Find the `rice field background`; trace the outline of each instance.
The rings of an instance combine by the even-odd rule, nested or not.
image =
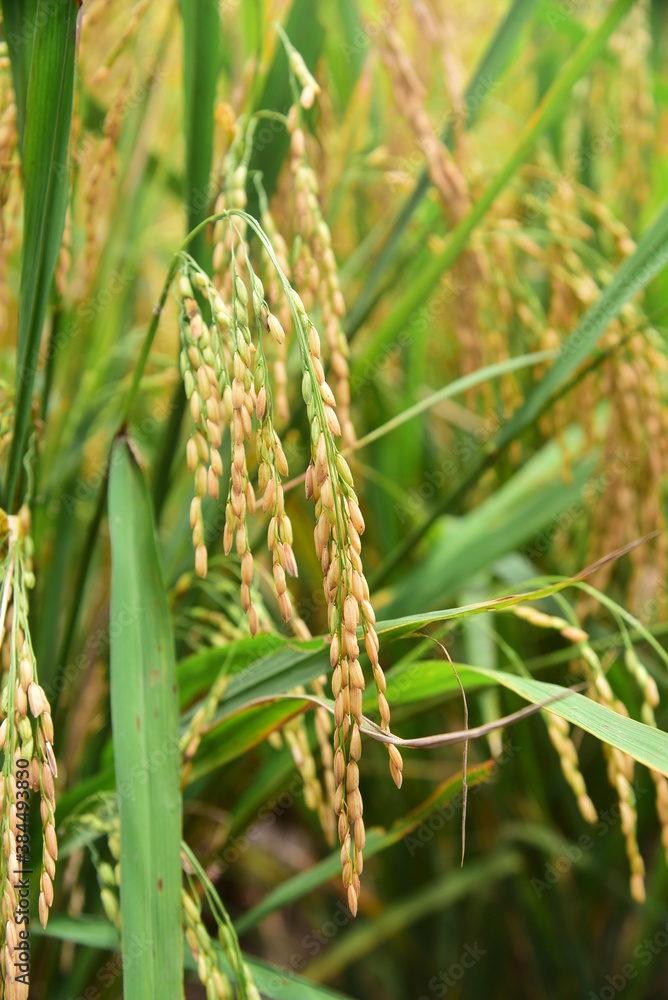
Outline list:
[[[3,0],[0,52],[0,896],[0,979],[6,1000],[166,1000],[227,998],[428,1000],[488,996],[518,1000],[659,1000],[668,978],[667,496],[668,13],[658,0],[319,0],[117,0]]]

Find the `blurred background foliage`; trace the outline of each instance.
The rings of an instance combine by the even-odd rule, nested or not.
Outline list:
[[[441,0],[309,0],[200,3],[90,0],[83,12],[72,124],[72,179],[66,226],[42,342],[32,415],[38,443],[32,511],[37,584],[31,610],[40,677],[56,708],[62,854],[51,932],[35,952],[32,987],[36,1000],[121,995],[120,975],[98,976],[113,958],[100,898],[109,831],[100,797],[113,786],[109,698],[109,529],[95,514],[122,402],[172,254],[229,182],[225,160],[254,111],[290,107],[287,62],[273,23],[280,22],[322,88],[308,119],[307,157],[317,176],[347,309],[352,418],[358,440],[460,378],[495,364],[496,370],[353,450],[351,461],[366,520],[365,560],[379,622],[487,601],[543,577],[566,577],[650,533],[643,543],[586,578],[595,591],[573,586],[536,604],[545,618],[496,609],[437,625],[468,691],[472,725],[490,721],[523,705],[517,695],[464,665],[531,675],[563,685],[590,676],[582,645],[597,652],[619,710],[648,723],[647,692],[629,666],[630,636],[645,669],[665,698],[667,439],[665,317],[668,277],[651,256],[630,299],[611,312],[585,358],[518,429],[511,423],[571,334],[634,251],[667,197],[668,13],[662,2]],[[318,752],[311,713],[286,725],[285,704],[234,715],[248,697],[311,682],[328,664],[323,642],[297,644],[283,625],[262,568],[258,588],[263,634],[252,641],[238,600],[239,560],[222,558],[223,501],[207,506],[210,576],[201,582],[193,568],[176,305],[169,296],[129,427],[153,493],[159,543],[176,641],[182,723],[219,682],[212,723],[194,759],[183,794],[184,834],[237,923],[243,952],[354,998],[494,997],[663,997],[668,970],[667,809],[659,784],[642,765],[632,777],[648,897],[642,906],[630,894],[621,809],[597,738],[572,730],[597,823],[582,818],[541,713],[471,744],[465,866],[461,870],[461,796],[420,813],[430,795],[461,772],[461,747],[406,751],[402,791],[388,782],[383,749],[367,740],[362,765],[367,830],[419,818],[367,862],[358,918],[351,920],[335,865],[316,814],[303,800],[304,758]],[[437,647],[412,635],[385,641],[379,626],[394,731],[407,739],[462,728],[462,697]],[[10,444],[22,198],[12,77],[7,57],[2,59],[0,304],[3,458]],[[309,260],[300,251],[286,131],[274,119],[258,119],[248,165],[248,211],[260,212],[253,176],[261,172],[277,228],[287,243],[297,290],[309,286]],[[313,514],[300,485],[286,493],[300,575],[293,592],[297,611],[314,637],[327,630],[320,569],[313,557]],[[281,432],[292,476],[305,471],[309,450],[296,343],[287,354],[289,414]],[[314,987],[269,983],[264,996],[327,996]],[[192,252],[206,269],[212,262],[211,228]],[[515,370],[508,359],[535,352],[555,352]],[[205,996],[190,970],[186,995]]]

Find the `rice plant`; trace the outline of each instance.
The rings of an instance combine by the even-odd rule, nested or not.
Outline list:
[[[648,0],[377,3],[373,0],[148,3],[144,0],[3,0],[0,48],[0,860],[2,997],[58,1000],[379,997],[660,997],[667,967],[668,741],[666,734],[666,589],[667,357],[663,316],[668,240],[664,161],[666,12]]]

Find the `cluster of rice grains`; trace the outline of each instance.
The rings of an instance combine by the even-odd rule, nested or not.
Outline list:
[[[606,675],[608,667],[618,658],[618,651],[613,647],[601,658],[589,644],[587,632],[557,616],[547,615],[530,605],[517,605],[511,610],[515,615],[540,628],[554,629],[578,647],[579,658],[571,666],[585,678],[588,697],[610,710],[628,718],[629,712],[623,701],[615,695]],[[638,903],[645,902],[645,867],[637,839],[637,813],[634,777],[635,763],[632,757],[603,741],[602,745],[607,761],[607,778],[618,798],[620,822],[630,869],[630,892]],[[546,709],[542,712],[550,739],[559,757],[563,774],[575,796],[579,810],[587,822],[595,824],[599,816],[588,792],[579,766],[578,753],[568,721]],[[625,647],[621,661],[641,695],[641,720],[647,725],[656,728],[655,710],[659,703],[659,692],[656,683],[640,660],[626,632]],[[657,771],[650,771],[655,788],[655,808],[661,827],[662,844],[668,859],[668,780]]]
[[[374,626],[375,618],[361,561],[361,536],[364,526],[348,464],[333,443],[339,427],[322,370],[318,332],[311,326],[308,333],[309,365],[304,377],[303,392],[311,422],[311,459],[306,476],[306,497],[314,499],[317,522],[314,534],[316,551],[323,571],[331,642],[332,690],[335,700],[334,770],[336,786],[335,799],[344,880],[351,912],[356,913],[365,834],[363,821],[358,762],[361,754],[360,724],[365,680],[359,659],[358,626],[362,627],[366,652],[372,665],[382,728],[389,731],[390,711],[385,695],[386,681],[378,660],[379,643]],[[402,759],[396,748],[388,745],[392,778],[400,788],[402,780]]]
[[[285,393],[286,329],[295,331],[302,372],[302,395],[308,411],[311,457],[305,480],[306,497],[315,503],[315,549],[323,574],[331,642],[332,690],[335,702],[333,772],[324,785],[338,818],[344,884],[352,913],[356,914],[365,837],[359,781],[360,729],[365,680],[360,661],[358,630],[371,663],[383,730],[389,730],[390,718],[373,612],[361,559],[361,536],[365,527],[349,466],[334,439],[355,440],[349,416],[347,349],[340,322],[344,309],[329,232],[320,210],[315,175],[306,160],[301,110],[313,101],[317,85],[295,51],[288,49],[300,96],[284,122],[291,136],[291,163],[301,251],[293,268],[305,281],[307,307],[288,280],[288,249],[278,233],[259,183],[263,228],[244,212],[248,144],[233,145],[226,162],[227,183],[218,199],[214,237],[214,276],[210,278],[185,254],[176,286],[181,328],[181,371],[194,425],[187,447],[187,462],[196,482],[190,517],[197,571],[203,578],[208,570],[202,503],[206,494],[217,500],[224,466],[220,448],[226,428],[230,430],[230,471],[223,540],[226,555],[235,545],[241,573],[241,600],[253,636],[260,626],[252,594],[254,566],[248,521],[259,507],[269,518],[267,542],[273,565],[273,580],[280,614],[299,637],[309,637],[308,629],[295,613],[287,582],[297,576],[291,520],[285,512],[284,485],[289,466],[275,423],[288,418]],[[323,807],[323,797],[316,793],[312,762],[305,739],[288,729],[289,744],[304,773],[312,807]],[[328,360],[338,397],[326,380],[320,336],[308,313],[318,306],[327,332]],[[402,785],[402,759],[395,747],[389,747],[391,773],[397,787]],[[323,709],[317,713],[316,727],[322,751],[331,726]],[[257,247],[267,291],[250,257]],[[331,750],[323,753],[323,762],[332,761]],[[252,231],[256,245],[250,246],[248,232]]]
[[[273,421],[272,393],[262,336],[268,334],[281,346],[285,340],[285,329],[264,298],[264,286],[246,257],[244,262],[251,292],[235,267],[229,306],[211,281],[190,259],[185,259],[178,283],[182,345],[181,368],[194,426],[187,448],[188,467],[196,479],[191,518],[197,572],[204,577],[208,563],[201,504],[206,492],[217,500],[223,465],[219,450],[225,426],[230,426],[230,480],[224,528],[224,549],[229,554],[234,543],[241,565],[241,600],[253,635],[258,631],[258,618],[251,596],[254,567],[246,519],[260,506],[270,517],[267,540],[273,563],[273,579],[280,612],[286,624],[294,615],[286,580],[297,575],[290,520],[285,511],[283,485],[289,467]],[[278,269],[278,273],[293,314],[303,371],[302,394],[307,407],[311,438],[311,461],[306,472],[305,495],[315,503],[315,548],[323,573],[331,640],[332,690],[335,701],[334,768],[335,782],[334,799],[342,851],[343,876],[352,913],[356,912],[365,835],[358,769],[364,678],[357,635],[360,626],[376,684],[382,728],[389,730],[390,713],[385,694],[386,681],[378,658],[379,641],[374,628],[375,618],[361,561],[361,536],[365,527],[349,466],[334,442],[341,433],[334,394],[325,378],[319,335],[301,300]],[[247,446],[254,436],[259,498],[257,503],[249,471]],[[390,769],[396,785],[401,786],[402,762],[398,750],[390,746]],[[206,325],[192,286],[202,292],[211,312],[212,324]],[[234,226],[235,211],[230,211],[230,226]]]
[[[27,998],[29,963],[25,965],[29,896],[25,888],[24,871],[38,867],[30,856],[30,791],[39,792],[43,837],[39,884],[39,920],[45,928],[53,898],[53,882],[58,851],[55,829],[55,804],[54,781],[57,769],[53,748],[53,724],[49,702],[38,680],[36,663],[28,626],[28,591],[34,584],[29,512],[24,506],[17,516],[9,516],[0,511],[0,574],[2,581],[0,599],[0,654],[2,661],[3,686],[0,704],[3,720],[0,726],[0,749],[4,752],[0,793],[2,848],[0,855],[0,891],[2,895],[2,928],[0,932],[0,966],[4,983],[4,998]]]
[[[182,889],[182,904],[186,937],[189,948],[196,962],[199,979],[205,987],[207,1000],[260,1000],[260,994],[254,982],[250,968],[244,960],[234,926],[215,888],[194,854],[184,842],[182,846],[182,864],[188,880],[190,891]],[[216,925],[217,935],[224,958],[233,975],[234,985],[230,982],[204,922],[202,907],[203,899],[207,903]]]

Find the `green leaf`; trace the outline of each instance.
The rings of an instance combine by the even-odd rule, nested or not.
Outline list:
[[[19,139],[19,147],[22,148],[25,125],[25,117],[32,48],[38,0],[2,0],[2,12],[4,35],[8,46],[17,111],[17,127]]]
[[[353,0],[331,0],[326,10],[328,29],[325,40],[325,45],[328,69],[341,111],[345,110],[353,94],[366,59],[368,48],[368,40],[361,17],[358,3]]]
[[[181,901],[181,806],[179,765],[177,684],[173,636],[155,538],[152,509],[144,478],[126,439],[120,438],[113,447],[109,488],[109,516],[111,547],[111,621],[123,625],[111,632],[110,655],[111,705],[116,781],[120,802],[121,836],[121,906],[124,948],[139,940],[150,942],[150,956],[140,965],[133,963],[131,974],[124,983],[125,1000],[183,1000]],[[140,609],[141,613],[123,616],[126,608]]]
[[[668,733],[655,729],[633,719],[618,714],[578,693],[571,693],[549,706],[549,711],[563,718],[601,740],[629,755],[649,768],[668,776]],[[557,685],[486,668],[469,666],[468,670],[479,675],[492,679],[534,704],[561,694],[568,689]]]
[[[217,0],[179,0],[183,26],[183,62],[185,151],[184,196],[187,234],[192,232],[208,215],[213,194],[210,183],[213,150],[214,112],[217,80],[220,62],[220,15]],[[174,392],[169,419],[164,433],[153,484],[154,505],[158,521],[167,494],[171,468],[185,409],[186,399],[182,386],[178,382]],[[189,252],[204,269],[209,269],[211,253],[206,241],[206,231],[204,227],[190,242]]]
[[[308,0],[294,0],[283,27],[291,43],[300,53],[310,71],[314,72],[321,53],[325,34],[319,18],[317,5]],[[249,166],[249,173],[260,170],[264,189],[270,197],[273,193],[285,158],[289,149],[289,139],[284,128],[274,129],[271,123],[261,122],[256,133],[253,152]],[[293,101],[289,80],[287,56],[283,45],[277,39],[273,60],[263,86],[256,108],[287,113]],[[248,185],[249,206],[248,211],[257,216],[257,193],[252,183]]]
[[[64,227],[69,186],[69,147],[75,67],[77,0],[39,0],[36,14],[31,69],[27,89],[27,104],[23,148],[24,194],[24,214],[19,305],[15,423],[7,470],[5,505],[8,509],[13,506],[19,473],[24,453],[48,295],[61,244]]]
[[[187,217],[186,232],[190,232],[206,218],[212,197],[209,186],[213,149],[214,107],[220,55],[220,27],[219,6],[216,0],[181,0],[180,6],[183,23],[185,158],[185,188],[184,195]],[[203,230],[190,244],[189,252],[201,265],[205,267],[205,234]]]
[[[386,696],[393,709],[400,705],[407,705],[419,702],[432,702],[444,696],[452,694],[457,698],[461,696],[456,676],[446,660],[417,660],[395,667],[388,673]],[[455,663],[457,674],[467,692],[475,688],[485,687],[492,683],[469,669],[468,664]],[[364,705],[365,710],[373,708],[373,691],[365,692]]]

